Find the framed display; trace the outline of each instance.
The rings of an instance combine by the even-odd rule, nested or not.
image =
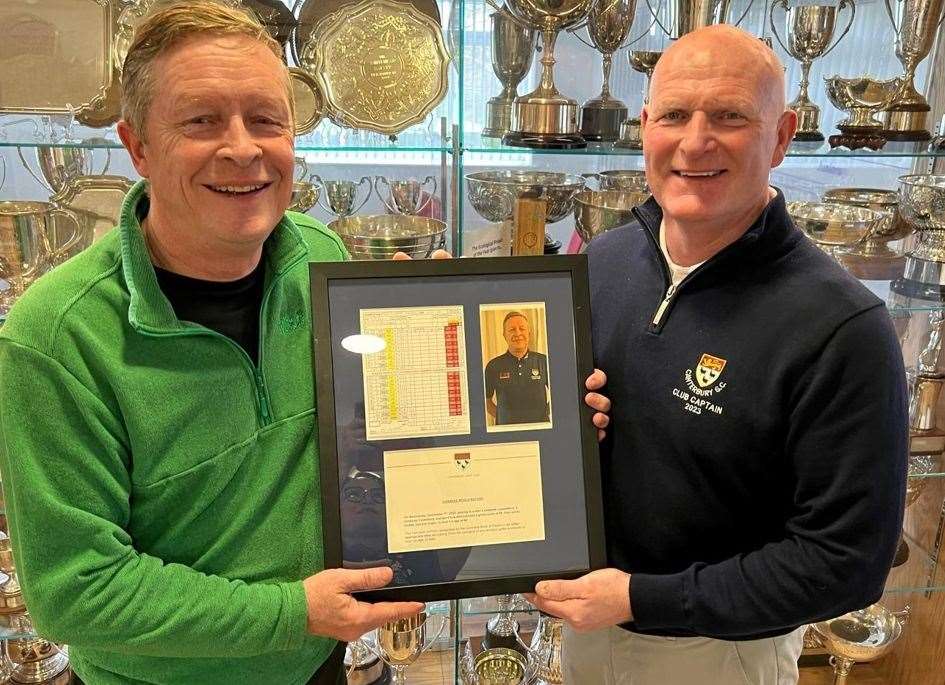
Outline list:
[[[599,457],[592,410],[584,402],[586,379],[592,370],[586,257],[576,256],[313,263],[311,269],[315,369],[325,565],[329,568],[393,567],[394,579],[387,588],[357,594],[365,599],[411,599],[425,601],[532,591],[538,579],[573,578],[605,565]]]

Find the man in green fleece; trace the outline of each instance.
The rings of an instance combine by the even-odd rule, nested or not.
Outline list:
[[[35,283],[14,307],[0,334],[0,459],[23,593],[38,631],[51,640],[69,643],[75,672],[88,684],[159,683],[248,685],[339,682],[341,652],[334,640],[351,640],[387,621],[421,611],[419,602],[366,604],[352,599],[350,591],[384,586],[391,578],[390,568],[322,571],[316,418],[312,385],[308,261],[347,258],[337,236],[303,214],[286,214],[293,183],[293,105],[280,47],[244,12],[204,0],[192,0],[162,9],[141,23],[124,65],[121,138],[142,178],[124,201],[119,226],[82,254]]]

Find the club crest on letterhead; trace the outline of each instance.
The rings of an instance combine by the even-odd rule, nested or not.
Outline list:
[[[726,360],[709,354],[703,353],[696,368],[696,381],[701,388],[707,388],[716,382],[720,376],[726,364]]]
[[[462,453],[455,453],[454,458],[456,466],[462,470],[465,470],[469,465],[471,456],[469,452],[464,452]]]

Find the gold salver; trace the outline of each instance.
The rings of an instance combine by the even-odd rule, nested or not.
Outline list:
[[[295,135],[303,135],[314,129],[320,122],[324,114],[324,100],[316,80],[301,68],[293,67],[289,69],[296,113]]]
[[[343,126],[373,130],[383,134],[395,134],[424,119],[445,96],[448,86],[448,68],[450,57],[446,49],[439,24],[410,4],[389,0],[365,0],[355,5],[345,6],[320,25],[303,48],[302,65],[317,78],[331,118]]]

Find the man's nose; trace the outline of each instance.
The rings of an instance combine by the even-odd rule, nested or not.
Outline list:
[[[684,154],[692,156],[699,156],[714,151],[717,144],[711,119],[705,113],[696,111],[692,114],[686,123],[683,132],[683,136],[679,147]]]
[[[231,117],[224,133],[224,143],[220,150],[220,154],[242,167],[248,166],[262,155],[262,150],[256,141],[252,133],[247,127],[241,117]]]

